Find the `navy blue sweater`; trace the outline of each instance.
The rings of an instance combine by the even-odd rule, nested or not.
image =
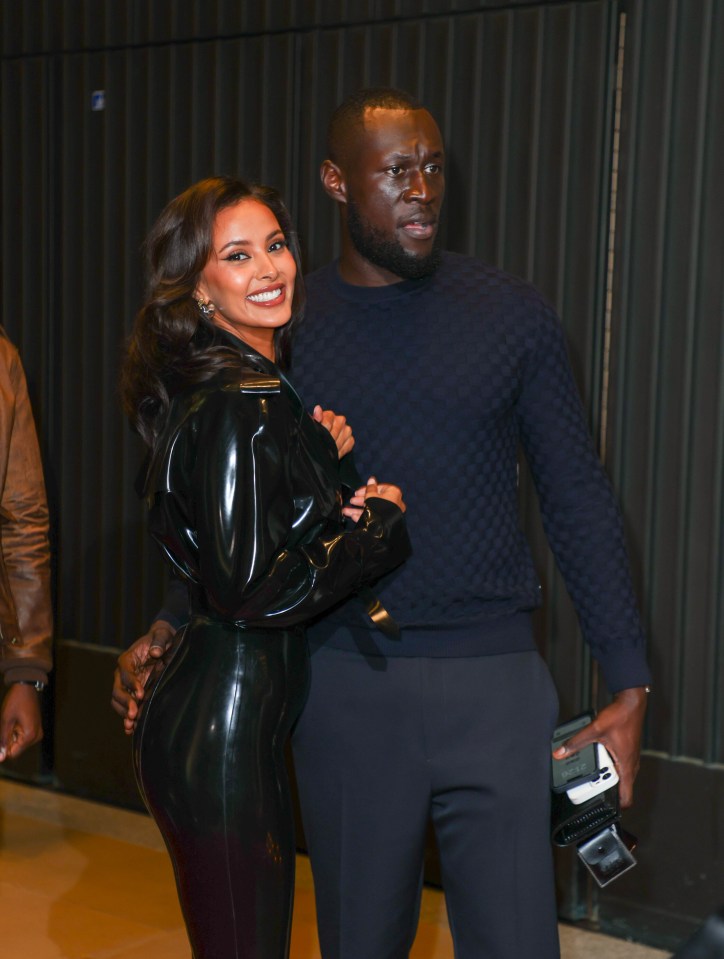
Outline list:
[[[567,357],[563,330],[554,312],[534,288],[475,259],[446,252],[434,276],[376,288],[351,286],[341,281],[334,263],[307,277],[308,312],[295,340],[292,380],[309,409],[316,403],[346,415],[356,435],[355,457],[360,474],[402,485],[414,556],[375,586],[377,595],[402,628],[401,640],[388,639],[373,629],[358,598],[346,602],[310,629],[310,639],[340,648],[409,656],[465,656],[517,651],[533,647],[529,612],[541,603],[541,590],[519,519],[518,451],[521,444],[534,478],[547,537],[575,605],[585,637],[600,664],[610,691],[650,682],[642,632],[631,582],[619,509],[593,445]]]

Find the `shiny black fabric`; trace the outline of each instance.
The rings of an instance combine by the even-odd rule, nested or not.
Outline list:
[[[294,876],[295,849],[292,814],[283,755],[284,743],[305,699],[307,680],[307,649],[300,631],[244,630],[195,617],[186,628],[177,653],[152,692],[133,740],[137,779],[146,803],[161,831],[173,860],[179,897],[195,959],[284,959],[288,955]]]
[[[153,535],[176,570],[191,586],[192,617],[178,651],[145,704],[133,741],[136,776],[147,805],[159,825],[173,861],[181,903],[195,959],[283,959],[287,957],[294,870],[293,825],[282,759],[283,744],[302,706],[307,682],[307,649],[300,625],[406,559],[410,549],[402,512],[388,501],[372,499],[355,528],[343,527],[337,450],[327,431],[313,421],[280,371],[233,337],[219,333],[222,342],[241,351],[243,366],[176,396],[151,460],[144,487]]]

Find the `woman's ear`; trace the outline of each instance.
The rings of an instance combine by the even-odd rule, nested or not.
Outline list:
[[[336,202],[341,203],[346,203],[346,184],[341,168],[327,158],[323,162],[320,168],[320,177],[323,187],[328,195]]]

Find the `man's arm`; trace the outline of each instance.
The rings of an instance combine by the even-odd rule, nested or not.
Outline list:
[[[650,674],[645,657],[643,632],[633,589],[620,510],[593,444],[568,359],[563,332],[555,315],[542,312],[537,348],[532,352],[518,406],[522,440],[538,492],[546,535],[577,611],[585,637],[601,667],[614,701],[601,710],[596,719],[554,754],[557,758],[597,740],[606,746],[616,764],[620,780],[621,806],[631,806],[634,780],[639,767],[640,746]]]

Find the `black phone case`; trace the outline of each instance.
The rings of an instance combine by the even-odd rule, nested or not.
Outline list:
[[[595,779],[599,772],[596,745],[591,744],[572,756],[581,756],[577,761],[570,757],[563,760],[557,760],[552,758],[551,787],[555,794],[564,794],[570,789],[581,784]],[[556,727],[552,742],[553,746],[559,733],[565,729],[565,734],[559,738],[561,743],[593,720],[594,716],[591,712],[586,712]],[[566,768],[566,764],[570,765],[572,760],[585,771],[578,775],[569,778],[561,777]]]

